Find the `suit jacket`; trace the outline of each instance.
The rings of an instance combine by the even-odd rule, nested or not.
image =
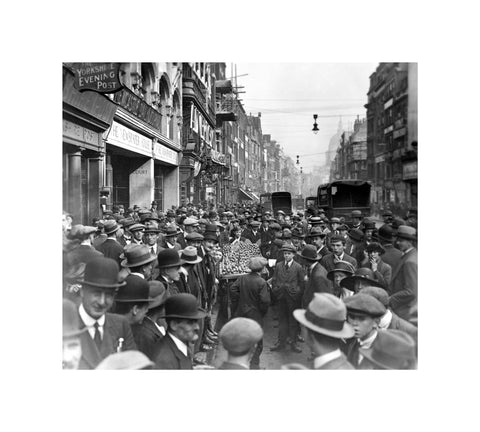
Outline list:
[[[389,303],[391,310],[404,319],[408,321],[414,316],[413,310],[415,310],[417,305],[417,269],[418,265],[417,250],[414,248],[403,256],[400,262],[392,274],[392,280],[390,286],[390,292]]]
[[[320,264],[326,269],[327,273],[332,270],[334,269],[335,265],[334,259],[334,255],[335,254],[331,253],[327,255],[326,255],[321,259]],[[352,257],[345,253],[344,252],[343,260],[348,262],[352,264],[355,270],[357,269],[357,263],[356,259]]]
[[[327,272],[325,268],[319,263],[317,263],[308,278],[308,280],[305,285],[305,289],[302,298],[302,308],[306,308],[312,299],[313,299],[314,293],[322,293],[320,292],[332,293],[332,286],[330,282],[327,278]]]
[[[160,340],[155,349],[154,354],[155,369],[193,369],[192,360],[187,356],[186,356],[178,349],[170,335],[168,334]]]
[[[95,258],[103,256],[104,255],[93,247],[88,245],[80,245],[76,248],[68,252],[66,256],[66,261],[68,265],[73,266],[77,265],[81,263],[87,263],[91,260]]]
[[[224,361],[219,367],[218,369],[221,370],[249,370],[249,368],[247,368],[241,365],[235,363],[227,362],[229,361]]]
[[[109,355],[117,352],[118,341],[120,337],[124,339],[122,351],[137,349],[129,323],[123,316],[117,314],[107,313],[105,315],[104,332],[100,351],[97,347],[89,332],[85,332],[80,335],[82,350],[82,356],[80,362],[79,369],[95,369],[100,362]],[[86,327],[78,313],[80,328]]]
[[[383,246],[385,250],[385,252],[382,256],[382,261],[383,261],[391,266],[393,272],[399,263],[402,257],[402,252],[390,244],[384,244]]]
[[[202,287],[203,287],[208,298],[210,298],[215,281],[215,266],[212,258],[201,246],[198,251],[198,255],[204,259],[198,264],[198,272],[200,279]]]
[[[341,357],[335,359],[330,361],[318,368],[315,369],[317,370],[353,370],[355,369],[352,364],[348,362],[347,357],[342,353]]]
[[[304,286],[305,271],[301,265],[293,259],[292,261],[291,268],[287,271],[285,262],[283,261],[276,264],[272,281],[272,287],[278,300],[286,295],[294,299],[295,299],[303,294]]]
[[[249,227],[242,232],[241,238],[247,239],[251,241],[251,243],[255,243],[260,240],[261,240],[261,233],[258,229],[255,235],[252,230]]]
[[[101,245],[97,247],[97,250],[103,253],[105,257],[114,259],[118,263],[119,268],[122,260],[118,257],[123,253],[123,247],[114,239],[109,238],[104,241]]]
[[[387,292],[391,281],[392,271],[391,266],[387,264],[380,259],[377,264],[377,269],[374,273],[375,280],[381,284]],[[371,263],[369,261],[361,265],[361,267],[372,269]]]
[[[389,329],[394,329],[403,331],[408,334],[417,342],[418,338],[418,330],[416,326],[409,322],[403,319],[394,313],[392,311],[392,319],[388,328]]]
[[[150,317],[146,316],[141,324],[136,324],[131,326],[134,339],[136,343],[138,350],[142,352],[150,358],[150,360],[154,361],[154,353],[157,346],[161,339],[164,337]]]
[[[254,320],[263,326],[263,318],[267,311],[271,301],[270,295],[266,281],[257,273],[253,272],[240,277],[232,284],[231,289],[232,313],[234,317],[242,317],[249,318]]]

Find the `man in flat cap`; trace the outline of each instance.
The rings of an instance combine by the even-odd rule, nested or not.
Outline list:
[[[131,239],[131,244],[144,244],[143,240],[144,236],[144,231],[146,227],[145,225],[139,223],[135,223],[129,227],[129,230],[132,236]]]
[[[70,266],[75,266],[81,263],[87,264],[91,259],[103,256],[103,254],[95,249],[92,244],[97,228],[92,226],[74,225],[67,235],[68,239],[77,241],[78,246],[68,252],[66,256],[67,264]]]
[[[199,223],[197,218],[187,217],[183,222],[184,231],[179,234],[176,241],[181,247],[181,249],[184,249],[187,245],[186,238],[185,238],[187,235],[198,231],[199,227]]]
[[[362,293],[358,293],[343,300],[347,308],[347,319],[353,328],[355,337],[350,340],[346,348],[347,356],[348,361],[357,369],[361,368],[363,357],[359,350],[360,348],[367,349],[371,347],[378,334],[378,326],[380,318],[385,314],[386,310],[384,306],[375,298],[367,294]]]
[[[273,351],[281,351],[285,350],[287,341],[290,345],[291,350],[298,353],[302,351],[296,344],[298,325],[294,319],[292,313],[300,304],[304,288],[305,271],[301,265],[293,259],[297,251],[293,245],[288,244],[284,244],[281,249],[284,256],[284,261],[277,262],[272,280],[272,290],[278,303],[279,327],[278,344],[270,349]]]
[[[417,235],[415,228],[403,225],[398,228],[397,235],[397,245],[399,249],[403,254],[400,262],[393,272],[389,291],[390,293],[389,303],[393,311],[401,317],[411,322],[416,321],[417,317],[417,249],[415,248]]]
[[[261,222],[256,221],[252,221],[249,225],[249,227],[242,232],[242,238],[246,240],[249,240],[252,244],[255,243],[259,245],[260,245],[261,239],[261,235],[260,230]]]
[[[262,278],[261,273],[267,264],[267,260],[262,257],[251,257],[248,266],[252,272],[241,276],[231,286],[232,315],[235,317],[241,317],[253,319],[263,328],[263,321],[271,300],[267,282]],[[251,369],[259,369],[259,362],[261,353],[263,349],[263,341],[259,340],[255,351],[251,359],[250,366]]]
[[[135,220],[131,217],[128,218],[124,218],[119,220],[119,222],[122,226],[122,229],[116,232],[121,234],[120,235],[117,239],[121,246],[124,247],[132,243],[132,234],[129,230],[131,226],[135,225]]]
[[[113,304],[118,288],[124,286],[126,282],[118,283],[119,266],[114,259],[103,257],[92,259],[86,266],[84,277],[82,282],[81,295],[82,302],[78,309],[80,320],[80,328],[86,327],[88,331],[80,335],[82,347],[82,355],[79,369],[94,369],[102,359],[112,353],[136,348],[130,326],[127,320],[122,316],[108,312]]]
[[[354,336],[354,331],[352,327],[346,320],[347,313],[345,305],[342,301],[333,295],[328,293],[315,293],[313,298],[306,309],[298,309],[293,312],[294,317],[302,326],[302,332],[306,342],[313,353],[313,369],[334,370],[342,369],[349,370],[354,369],[340,349],[340,346],[344,343],[340,340],[350,338]]]
[[[154,353],[155,369],[193,369],[192,356],[192,350],[194,342],[202,335],[199,335],[200,326],[198,320],[206,317],[206,311],[197,306],[197,300],[193,295],[186,293],[182,293],[171,296],[165,301],[165,312],[164,317],[167,324],[167,334],[158,344]]]
[[[123,252],[123,248],[117,240],[116,233],[120,227],[115,220],[106,220],[104,226],[104,232],[107,236],[106,240],[96,248],[100,252],[107,258],[114,259],[120,267],[121,260],[120,256]]]
[[[238,370],[259,369],[257,368],[252,368],[251,358],[257,352],[256,348],[257,344],[261,343],[263,336],[263,329],[257,321],[243,317],[238,317],[231,320],[223,326],[219,334],[220,339],[223,346],[227,352],[227,359],[220,365],[218,369],[223,370]]]

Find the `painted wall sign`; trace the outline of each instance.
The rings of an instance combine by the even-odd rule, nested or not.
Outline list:
[[[75,124],[67,120],[63,120],[63,135],[71,138],[91,144],[97,146],[101,146],[102,144],[101,138],[99,133],[90,130],[81,126]]]
[[[107,143],[115,145],[122,148],[142,154],[146,156],[152,157],[152,140],[122,125],[115,121],[114,121],[108,134]]]
[[[174,151],[163,145],[158,143],[154,143],[153,150],[153,154],[155,159],[163,161],[174,165],[178,165],[178,156],[177,152]]]
[[[94,91],[100,93],[114,93],[122,89],[122,84],[120,83],[119,76],[120,63],[73,63],[72,67],[75,77],[74,86],[80,92],[88,90]]]

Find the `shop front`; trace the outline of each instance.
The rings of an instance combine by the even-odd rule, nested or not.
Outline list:
[[[179,176],[178,161],[179,157],[177,151],[171,149],[164,145],[154,141],[153,148],[154,174],[154,198],[158,205],[158,209],[165,211],[174,205],[178,205],[179,199]]]

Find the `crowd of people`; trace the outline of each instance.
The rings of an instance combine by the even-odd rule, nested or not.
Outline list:
[[[387,211],[382,212],[383,221],[380,225],[358,210],[353,210],[348,221],[343,218],[327,217],[322,209],[312,208],[290,214],[266,211],[257,205],[236,205],[205,208],[189,205],[160,212],[155,201],[150,208],[116,206],[105,211],[88,226],[78,224],[64,211],[63,220],[63,369],[214,369],[205,353],[214,353],[220,344],[228,355],[218,369],[260,369],[262,350],[302,352],[299,343],[308,345],[309,356],[304,362],[283,364],[281,369],[415,369],[417,365],[417,213],[410,209],[405,220]],[[258,244],[260,254],[248,260],[250,272],[225,282],[222,273],[223,248],[241,242]],[[277,344],[267,348],[263,346],[265,317],[269,309],[278,323]]]

